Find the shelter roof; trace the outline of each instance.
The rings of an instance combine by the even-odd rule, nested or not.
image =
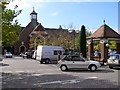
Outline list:
[[[112,38],[120,38],[120,34],[119,34],[107,25],[105,24],[103,25],[99,28],[89,37],[88,38],[98,39],[103,38],[109,38],[107,39]]]

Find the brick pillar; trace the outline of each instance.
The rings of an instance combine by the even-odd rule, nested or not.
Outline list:
[[[108,55],[108,47],[106,47],[106,43],[101,43],[100,48],[101,53],[101,57],[100,61],[103,62],[103,65],[106,61],[107,63]]]
[[[88,44],[88,59],[93,59],[93,48],[94,46],[92,38],[91,40]]]
[[[120,55],[120,41],[116,41],[116,49],[117,53],[119,53]]]

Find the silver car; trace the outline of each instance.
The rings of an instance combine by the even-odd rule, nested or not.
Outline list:
[[[92,71],[96,71],[101,65],[98,61],[87,60],[87,59],[81,56],[64,56],[59,62],[58,60],[58,64],[61,70],[64,71],[71,69],[87,69]]]
[[[4,55],[4,57],[8,58],[12,58],[13,56],[11,52],[6,52]]]

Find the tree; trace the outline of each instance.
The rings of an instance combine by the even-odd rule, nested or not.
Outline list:
[[[84,25],[82,25],[80,35],[80,52],[83,56],[84,57],[86,58],[86,30]]]
[[[116,49],[116,41],[109,41],[110,47],[109,45],[109,49],[113,50]]]
[[[15,19],[21,12],[21,10],[17,10],[18,6],[16,5],[13,10],[9,9],[7,9],[6,4],[8,4],[12,1],[10,0],[8,1],[10,2],[5,3],[7,2],[2,2],[0,5],[1,7],[2,5],[2,20],[1,18],[2,24],[2,42],[3,42],[9,45],[14,45],[16,41],[20,40],[19,39],[19,36],[20,24],[18,24],[18,20],[16,19],[15,21]]]

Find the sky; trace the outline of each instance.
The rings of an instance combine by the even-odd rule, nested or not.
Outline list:
[[[16,18],[21,25],[25,27],[31,20],[30,18],[30,14],[33,10],[33,6],[35,10],[38,14],[37,16],[38,18],[38,22],[42,24],[45,28],[59,28],[59,25],[62,25],[63,28],[67,28],[71,25],[73,25],[74,28],[78,30],[80,30],[81,26],[84,25],[85,25],[87,29],[93,32],[97,29],[102,25],[104,24],[104,19],[106,24],[115,30],[118,31],[118,0],[81,0],[44,0],[16,0],[14,1],[8,5],[8,8],[13,9],[16,4],[18,5],[18,9],[22,10],[22,13]]]

